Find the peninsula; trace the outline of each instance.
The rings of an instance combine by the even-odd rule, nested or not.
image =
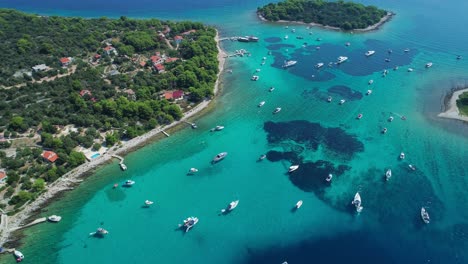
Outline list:
[[[260,19],[265,21],[280,22],[292,22],[309,24],[315,26],[321,26],[330,29],[349,31],[353,30],[360,31],[369,31],[377,28],[390,19],[393,13],[380,9],[374,6],[367,6],[357,3],[340,1],[334,2],[329,2],[321,0],[287,0],[279,3],[271,3],[257,9],[257,13]]]
[[[10,231],[15,230],[37,210],[60,192],[67,190],[79,182],[78,178],[100,165],[110,161],[115,154],[124,154],[143,145],[164,130],[178,125],[207,107],[213,96],[218,90],[219,78],[224,62],[224,55],[218,44],[218,34],[215,28],[196,22],[172,22],[153,19],[141,20],[125,18],[111,19],[106,18],[92,19],[38,16],[7,9],[0,9],[0,23],[2,30],[0,52],[0,172],[0,208],[2,212],[2,222],[0,226],[0,244],[6,243],[10,236]],[[6,215],[10,216],[7,221],[3,221]]]
[[[463,89],[455,91],[448,97],[450,97],[446,103],[446,110],[438,115],[440,117],[459,120],[466,122],[468,122],[468,88]]]

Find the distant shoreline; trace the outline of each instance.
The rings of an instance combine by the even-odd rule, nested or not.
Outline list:
[[[294,24],[307,25],[315,27],[323,28],[324,29],[337,31],[346,32],[358,32],[363,33],[373,31],[378,29],[385,23],[391,20],[395,14],[396,13],[391,12],[387,12],[387,13],[380,21],[375,24],[363,29],[355,29],[348,31],[342,30],[341,28],[315,23],[314,22],[308,23],[300,21],[293,21],[283,20],[273,21],[269,21],[262,16],[259,12],[257,12],[257,16],[261,21],[271,23],[290,23]]]
[[[161,133],[161,131],[174,128],[190,118],[200,115],[210,104],[219,92],[221,83],[220,78],[224,68],[226,52],[220,48],[219,33],[217,29],[215,39],[217,44],[218,52],[219,71],[217,75],[217,79],[215,83],[213,92],[214,94],[213,98],[205,100],[197,105],[192,109],[184,113],[181,119],[165,126],[156,128],[140,136],[123,143],[119,146],[115,146],[111,148],[105,153],[99,157],[83,164],[75,168],[58,179],[48,186],[47,190],[43,193],[35,200],[25,205],[23,209],[15,215],[8,217],[6,227],[0,226],[4,230],[0,230],[0,245],[3,245],[11,239],[12,230],[21,226],[39,210],[48,204],[65,191],[71,190],[82,181],[82,178],[91,174],[94,170],[103,165],[110,163],[113,158],[112,155],[125,155],[143,147],[148,143],[154,141]]]
[[[466,122],[468,122],[468,116],[461,115],[456,103],[456,102],[459,98],[459,96],[465,92],[468,92],[468,88],[466,88],[459,90],[455,90],[446,96],[447,100],[446,101],[445,107],[445,111],[437,115],[439,117],[458,120]]]

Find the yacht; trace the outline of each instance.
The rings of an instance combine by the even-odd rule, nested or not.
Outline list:
[[[214,163],[218,162],[222,160],[226,157],[228,153],[226,152],[222,152],[218,154],[213,158],[212,163]]]
[[[390,54],[394,52],[390,49],[387,50],[388,54]]]
[[[408,72],[412,72],[413,70],[413,68],[408,68]]]
[[[256,72],[260,72],[262,70],[260,69],[256,69]]]
[[[395,71],[399,69],[398,68],[400,67],[396,66],[392,69]]]
[[[370,95],[372,92],[372,90],[367,90],[366,95]]]
[[[154,202],[149,200],[145,200],[144,204],[145,204],[146,207],[148,207],[154,203]]]
[[[330,96],[328,96],[327,101],[330,102],[332,101],[332,97]]]
[[[197,127],[198,126],[194,123],[191,124],[192,129],[196,129]]]
[[[300,36],[296,36],[296,39],[304,39],[304,37]]]
[[[339,56],[338,59],[337,64],[340,64],[344,62],[349,58],[344,56]]]
[[[385,61],[386,62],[390,62],[391,61],[390,58],[386,58]]]
[[[190,168],[188,173],[190,174],[194,174],[198,172],[198,169],[194,168]]]
[[[194,216],[190,217],[189,217],[183,221],[184,223],[183,225],[179,225],[183,228],[185,228],[185,232],[188,232],[192,227],[198,223],[199,219],[196,217],[192,217]]]
[[[366,56],[368,57],[373,55],[374,53],[375,55],[375,51],[374,50],[370,50],[366,52],[365,55]]]
[[[406,53],[410,51],[410,50],[411,49],[407,48],[405,49],[404,50],[405,54]]]
[[[319,38],[316,38],[316,41],[321,41],[323,39]]]
[[[358,191],[355,195],[353,200],[352,203],[355,207],[356,208],[356,212],[360,213],[362,211],[363,207],[361,205],[361,198],[359,193]]]
[[[352,44],[350,42],[346,42],[345,45],[346,46],[350,46]]]
[[[339,104],[342,105],[347,101],[345,99],[341,99]]]
[[[260,156],[258,160],[260,161],[264,160],[267,156],[264,154],[260,155]]]
[[[298,169],[299,167],[299,165],[291,165],[288,170],[288,173],[290,173]]]
[[[462,59],[462,56],[461,55],[457,55],[456,59],[458,60]]]
[[[408,166],[411,170],[415,171],[416,169],[416,167],[414,165],[410,164]]]
[[[292,31],[290,32],[295,33],[296,30],[294,28],[290,30]]]
[[[388,74],[388,70],[384,69],[386,70],[383,70],[382,74],[384,75]]]
[[[128,180],[124,182],[123,186],[126,187],[130,187],[135,184],[135,181],[131,180]]]
[[[91,234],[89,235],[103,237],[109,233],[106,229],[99,227],[101,228],[97,228],[96,232],[89,233]]]
[[[320,50],[321,48],[322,47],[318,46],[317,45],[316,50]]]
[[[387,128],[383,128],[381,131],[382,134],[385,134],[387,132]]]
[[[119,164],[122,171],[126,171],[127,170],[127,166],[123,163],[121,163]]]
[[[368,84],[370,85],[374,82],[371,78],[371,80],[369,80]]]
[[[255,75],[254,74],[251,78],[252,81],[257,81],[259,78],[259,76]]]
[[[363,114],[361,112],[359,115],[358,113],[357,119],[361,119],[363,116]]]
[[[274,87],[270,87],[269,90],[269,92],[271,92],[276,89]]]
[[[391,169],[388,169],[385,174],[385,178],[387,182],[392,176],[392,174]]]
[[[222,213],[226,213],[231,211],[235,209],[237,206],[239,202],[239,200],[234,201],[230,202],[226,209],[222,209],[221,212]]]
[[[17,262],[21,262],[24,258],[24,256],[20,251],[16,250],[15,249],[13,253],[15,257]]]
[[[292,60],[289,60],[285,61],[282,67],[285,68],[287,68],[295,65],[296,63],[297,65],[297,61]]]
[[[432,67],[433,63],[432,62],[428,62],[425,66],[427,68],[428,68]]]
[[[288,35],[285,35],[284,39],[288,39],[289,38]]]
[[[404,158],[405,160],[405,153],[403,152],[401,152],[399,158],[403,160]]]
[[[421,217],[423,221],[425,224],[429,224],[430,222],[430,217],[428,213],[424,207],[422,207],[421,210]]]
[[[281,110],[280,106],[279,108],[278,106],[273,112],[273,114],[279,113]]]
[[[266,57],[261,58],[264,60],[265,60],[268,58]],[[269,54],[270,54],[270,53],[269,52]]]
[[[298,209],[302,206],[303,202],[304,201],[300,200],[296,203],[295,208],[296,209]]]
[[[258,107],[262,107],[265,103],[265,101],[261,101],[258,105]]]
[[[324,66],[324,63],[320,62],[321,63],[318,63],[314,66],[318,69]]]
[[[328,175],[325,180],[328,182],[332,182],[331,181],[333,177],[333,175],[332,174],[328,174]]]
[[[218,125],[216,127],[211,129],[211,131],[220,131],[224,129],[224,126]]]
[[[57,222],[61,221],[62,217],[60,216],[54,215],[52,215],[48,217],[47,220],[51,222]]]
[[[395,117],[391,116],[388,118],[388,122],[392,122],[394,118]]]

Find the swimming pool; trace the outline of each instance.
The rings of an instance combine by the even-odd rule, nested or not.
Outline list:
[[[92,155],[91,158],[92,159],[96,158],[100,156],[100,153],[96,153]]]

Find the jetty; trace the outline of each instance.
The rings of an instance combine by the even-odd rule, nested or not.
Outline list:
[[[181,121],[189,125],[194,129],[198,128],[196,127],[198,126],[194,123],[193,123],[186,121]]]
[[[37,224],[42,223],[47,221],[47,218],[45,217],[41,217],[43,218],[39,218],[35,220],[28,224],[17,227],[10,229],[10,233],[11,232],[21,229],[29,227]]]
[[[163,130],[161,130],[162,133],[168,137],[170,137],[170,134],[169,134]]]
[[[119,165],[122,171],[123,169],[123,171],[127,170],[127,166],[124,163],[124,158],[118,155],[114,154],[111,156],[120,160]]]

